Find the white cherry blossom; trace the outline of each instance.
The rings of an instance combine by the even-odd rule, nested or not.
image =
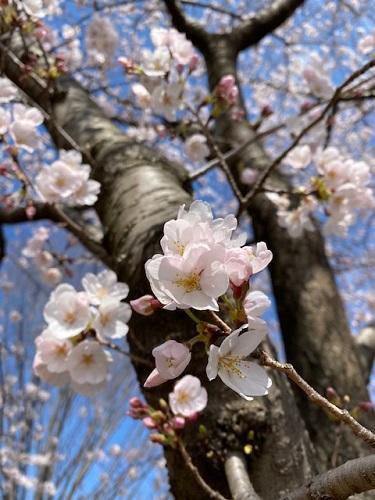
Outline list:
[[[151,106],[154,112],[161,115],[170,121],[174,121],[176,118],[176,114],[181,105],[183,88],[180,82],[176,82],[168,83],[164,81],[154,89],[151,96]]]
[[[207,145],[207,140],[205,136],[201,134],[194,134],[188,138],[185,142],[185,150],[188,157],[193,161],[199,162],[205,159],[209,155],[210,151]]]
[[[7,103],[11,101],[16,97],[17,93],[18,92],[16,87],[8,78],[0,77],[0,104]]]
[[[220,346],[210,345],[209,357],[206,370],[207,376],[210,381],[219,376],[224,383],[246,400],[251,400],[255,396],[267,395],[272,382],[268,376],[266,370],[255,363],[246,360],[247,356],[256,349],[259,344],[265,337],[265,329],[258,328],[254,331],[248,330],[240,335],[244,328],[244,326],[234,331],[225,339]]]
[[[61,339],[65,339],[73,337],[82,332],[87,326],[91,318],[91,313],[88,301],[86,295],[81,292],[77,292],[71,285],[65,284],[61,284],[55,289],[46,305],[44,309],[44,317],[51,331],[53,331],[56,338]]]
[[[31,153],[39,144],[39,135],[36,128],[43,123],[44,119],[42,113],[37,109],[32,107],[28,107],[18,103],[13,106],[13,120],[9,128],[10,133],[17,146]]]
[[[309,145],[302,145],[296,147],[290,151],[285,159],[285,163],[291,166],[296,169],[302,169],[306,167],[310,164],[312,159],[312,155],[311,150]]]
[[[96,316],[93,323],[93,326],[99,338],[105,339],[106,338],[110,338],[114,339],[124,337],[128,331],[128,327],[127,323],[131,316],[131,309],[128,304],[119,302],[119,301],[113,298],[107,298],[102,301],[98,308]]]
[[[169,340],[153,349],[152,353],[155,359],[155,363],[158,374],[164,379],[167,380],[178,377],[185,369],[191,360],[191,354],[189,350],[185,345],[174,340]]]
[[[69,356],[67,364],[70,375],[73,381],[79,384],[99,384],[107,379],[109,365],[112,360],[111,356],[98,342],[91,340],[85,340],[74,347]]]
[[[105,270],[96,275],[92,273],[87,273],[82,280],[82,284],[92,305],[99,305],[104,300],[109,298],[116,299],[119,303],[122,299],[126,298],[129,292],[129,288],[126,283],[118,282],[116,274],[110,270]]]
[[[169,394],[169,405],[172,411],[176,415],[181,415],[185,417],[190,417],[203,410],[207,404],[207,392],[205,388],[201,386],[201,382],[198,378],[191,375],[186,375],[175,384],[173,392]]]

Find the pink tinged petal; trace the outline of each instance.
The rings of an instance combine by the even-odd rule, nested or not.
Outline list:
[[[150,373],[144,384],[144,388],[149,388],[157,386],[162,384],[166,382],[168,380],[161,376],[156,368]]]
[[[201,287],[204,293],[213,298],[217,298],[224,294],[228,290],[229,282],[228,276],[224,268],[224,266],[219,263],[213,262],[208,269],[207,267],[202,273],[200,281]]]
[[[218,374],[219,362],[219,349],[216,345],[211,345],[210,348],[207,367],[206,368],[206,373],[209,380],[211,381],[216,378]]]
[[[219,375],[223,382],[236,392],[246,399],[253,396],[262,396],[267,394],[272,382],[265,369],[252,362],[242,361],[243,362],[237,366],[241,371],[241,376],[238,375],[236,371],[232,371],[220,368]]]
[[[251,260],[252,271],[254,275],[255,274],[261,271],[272,261],[273,255],[271,251],[267,249],[267,245],[263,242],[259,242],[256,246],[255,253],[253,250],[253,254]]]
[[[265,329],[260,330],[247,332],[240,335],[237,340],[232,347],[231,352],[232,355],[237,356],[245,357],[255,350],[260,343],[265,339],[266,333]]]

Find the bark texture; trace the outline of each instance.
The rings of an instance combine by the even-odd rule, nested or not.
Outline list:
[[[317,227],[315,231],[305,232],[298,238],[292,238],[285,229],[280,226],[277,219],[277,208],[264,193],[259,193],[253,199],[248,209],[257,241],[265,241],[275,256],[269,267],[287,359],[311,385],[324,395],[327,386],[333,386],[340,395],[350,395],[352,406],[368,397],[366,381],[353,338],[348,327],[345,311],[325,252],[324,241]],[[341,463],[360,454],[367,454],[370,450],[333,422],[327,421],[327,416],[296,391],[300,410],[305,420],[319,460],[319,466],[323,471],[332,464],[332,450],[337,448],[337,461]],[[204,53],[211,91],[225,74],[233,74],[238,81],[231,35],[217,35],[207,46]],[[215,132],[222,142],[227,142],[223,149],[230,149],[255,138],[255,132],[246,121],[236,121],[226,114],[217,119]],[[263,171],[271,162],[260,142],[255,141],[229,162],[230,166],[242,193],[246,193],[247,187],[241,184],[240,175],[244,166]],[[266,183],[272,190],[291,190],[289,180],[275,171]]]
[[[71,142],[61,133],[62,127],[84,153],[94,169],[94,176],[103,186],[96,208],[104,229],[104,245],[113,260],[113,266],[120,280],[128,281],[134,297],[149,291],[144,275],[144,261],[157,252],[164,222],[175,217],[180,204],[190,202],[191,198],[185,170],[156,151],[131,141],[107,119],[83,89],[69,77],[59,79],[52,88],[44,88],[34,79],[23,75],[19,61],[1,45],[4,72],[52,117],[47,123],[58,147],[68,147]],[[312,385],[322,391],[328,385],[334,385],[338,392],[348,392],[355,398],[366,399],[367,393],[339,295],[325,255],[323,240],[317,231],[293,241],[278,225],[274,205],[261,195],[255,198],[249,209],[257,239],[266,241],[275,254],[271,274],[288,358]],[[244,449],[250,431],[254,431],[253,452],[247,461],[253,486],[258,495],[265,500],[281,498],[308,481],[317,471],[317,461],[292,389],[283,374],[272,372],[273,386],[268,397],[246,403],[217,380],[208,385],[209,405],[202,421],[208,432],[197,438],[197,426],[192,426],[186,436],[186,447],[206,481],[227,497],[229,492],[224,473],[224,464],[227,454]],[[149,320],[139,317],[133,318],[129,341],[132,354],[149,357],[153,347],[170,338],[181,340],[193,336],[192,325],[183,313],[160,312],[153,317],[151,331]],[[211,89],[223,74],[236,74],[236,56],[238,49],[228,35],[210,35],[208,46],[199,29],[194,35],[205,55]],[[300,409],[304,416],[319,457],[319,465],[325,469],[337,438],[325,415],[310,407],[305,399],[301,399]],[[207,498],[177,451],[166,450],[172,490],[177,499]],[[227,148],[243,142],[254,134],[249,124],[231,121],[228,116],[217,122],[216,134],[227,138]],[[244,150],[231,164],[237,179],[243,164],[261,169],[268,165],[268,159],[259,143]],[[365,450],[350,437],[340,436],[339,460],[356,456]],[[189,371],[205,380],[203,369],[206,360],[195,350]],[[144,393],[151,402],[166,394],[171,388],[171,383]],[[148,374],[144,365],[134,363],[141,385]],[[271,182],[283,186],[288,181],[276,175]]]

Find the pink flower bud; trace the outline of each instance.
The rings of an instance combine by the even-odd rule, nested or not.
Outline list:
[[[191,58],[189,62],[189,67],[190,71],[194,71],[197,67],[198,65],[199,59],[197,54],[194,54]]]
[[[157,369],[155,368],[150,374],[146,380],[144,384],[145,389],[146,388],[151,388],[162,384],[168,380],[162,377],[161,377]]]
[[[138,408],[142,408],[144,407],[144,403],[139,399],[141,398],[136,397],[132,397],[129,402],[130,406],[135,409]]]
[[[238,88],[235,82],[235,79],[233,75],[224,75],[220,80],[215,90],[216,97],[224,102],[230,106],[236,103],[239,93]]]
[[[176,429],[180,429],[184,428],[186,423],[185,418],[177,416],[173,418],[171,422],[173,428]]]
[[[198,418],[199,416],[199,412],[193,412],[195,413],[191,413],[187,418],[186,416],[186,422],[189,423],[195,422]]]
[[[36,209],[34,205],[28,205],[25,210],[26,215],[29,220],[32,220],[34,217],[36,213]]]
[[[149,416],[144,418],[142,420],[145,426],[150,429],[155,429],[157,427],[157,423],[150,417]]]
[[[156,310],[162,307],[162,305],[154,296],[150,295],[145,295],[137,299],[130,301],[130,304],[133,310],[139,314],[145,316],[149,316],[153,314]]]
[[[334,388],[330,386],[328,388],[327,386],[326,393],[327,397],[329,400],[334,399],[338,397],[338,395]]]
[[[372,402],[370,401],[361,401],[358,406],[362,411],[366,412],[370,412],[373,408],[374,406]]]

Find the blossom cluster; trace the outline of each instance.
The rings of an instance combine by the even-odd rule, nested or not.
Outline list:
[[[255,247],[245,246],[246,235],[242,234],[232,237],[237,225],[237,220],[232,214],[222,219],[214,219],[211,209],[207,203],[196,201],[191,204],[189,211],[183,205],[180,209],[177,218],[166,223],[164,227],[164,235],[161,241],[162,254],[158,254],[146,262],[145,267],[146,273],[153,291],[158,300],[169,310],[193,308],[199,310],[219,310],[217,299],[225,294],[230,286],[239,287],[248,282],[250,276],[264,269],[272,259],[272,254],[267,248],[265,243],[258,243]]]
[[[45,282],[51,285],[55,285],[60,282],[62,278],[62,274],[59,268],[55,266],[55,259],[50,251],[46,250],[45,245],[49,238],[50,232],[48,227],[40,226],[28,240],[25,247],[22,251],[22,255],[28,258],[32,259],[41,274],[42,277]]]
[[[42,114],[37,108],[29,107],[19,103],[15,103],[11,112],[4,107],[0,108],[0,136],[4,136],[8,134],[18,148],[31,152],[38,147],[39,142],[38,127],[43,123],[44,119]],[[0,102],[9,102],[17,95],[13,91],[13,87],[6,78],[0,78]]]
[[[153,111],[171,121],[175,121],[177,111],[181,109],[185,83],[183,76],[184,70],[193,71],[196,67],[198,60],[192,44],[185,36],[174,29],[155,28],[151,30],[151,38],[155,49],[151,51],[146,49],[142,51],[142,59],[140,66],[136,66],[126,59],[120,57],[119,62],[129,71],[137,72],[140,76],[140,81],[132,85],[132,91],[139,106],[144,109]]]
[[[100,183],[94,180],[90,179],[91,167],[82,163],[82,155],[75,151],[68,151],[60,150],[58,160],[54,161],[50,166],[43,166],[36,178],[36,187],[44,200],[50,203],[63,203],[69,205],[92,205],[96,202],[98,194],[100,190]]]
[[[44,310],[44,318],[48,326],[35,341],[37,348],[33,366],[36,374],[41,378],[54,385],[63,385],[69,382],[76,391],[89,395],[94,393],[104,387],[109,375],[109,366],[112,361],[112,356],[105,348],[108,340],[122,338],[128,333],[128,324],[131,314],[131,308],[127,303],[121,302],[128,294],[128,285],[118,282],[115,273],[107,270],[95,275],[91,273],[87,273],[82,280],[84,291],[76,291],[74,287],[65,283],[60,285],[52,292]]]
[[[302,145],[293,149],[286,159],[286,163],[294,169],[302,170],[312,163],[316,166],[318,175],[309,178],[308,186],[300,191],[301,200],[297,208],[289,210],[289,201],[285,196],[272,193],[268,195],[279,207],[278,216],[282,226],[286,227],[292,236],[297,237],[301,235],[304,229],[312,230],[313,226],[310,215],[315,210],[322,205],[328,218],[323,227],[325,234],[334,234],[340,236],[345,236],[350,225],[354,223],[356,213],[360,210],[366,210],[374,206],[374,198],[372,190],[369,186],[371,179],[370,168],[367,163],[344,157],[336,147],[330,147],[313,153],[309,145]]]
[[[130,408],[128,415],[137,420],[141,420],[146,427],[156,432],[151,434],[150,441],[165,445],[174,446],[177,436],[177,432],[190,423],[195,421],[207,405],[207,392],[198,378],[191,375],[186,375],[176,383],[173,390],[168,397],[168,404],[164,399],[159,400],[159,409],[156,409],[144,403],[138,397],[133,397],[130,401]]]
[[[93,16],[88,27],[86,38],[86,45],[89,57],[89,63],[95,65],[108,66],[113,59],[116,50],[119,44],[119,36],[110,18],[98,14]]]
[[[155,369],[151,372],[144,385],[150,388],[177,377],[187,368],[191,359],[191,346],[196,342],[204,342],[208,357],[207,376],[211,381],[218,375],[225,384],[246,399],[267,393],[271,382],[265,370],[247,358],[266,337],[266,324],[260,317],[270,304],[269,299],[260,291],[249,291],[249,280],[252,275],[264,269],[272,259],[272,254],[262,242],[253,247],[244,246],[246,235],[233,235],[237,225],[236,217],[230,215],[223,219],[214,219],[210,206],[202,201],[194,201],[187,211],[184,205],[180,208],[177,219],[166,222],[161,243],[163,254],[157,254],[145,264],[146,274],[156,298],[151,296],[143,297],[131,303],[138,313],[149,315],[161,306],[166,310],[184,309],[197,323],[198,336],[185,343],[171,339],[154,348],[152,352],[155,359]],[[200,311],[222,311],[230,323],[240,327],[232,331],[223,331],[216,325],[195,317],[190,308]],[[216,340],[221,340],[220,346],[216,345]],[[227,335],[224,339],[219,335]]]

